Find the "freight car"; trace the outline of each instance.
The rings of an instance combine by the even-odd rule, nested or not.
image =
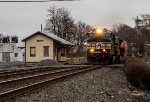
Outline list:
[[[120,57],[123,57],[125,52],[125,50],[124,46],[121,46],[123,42],[123,40],[119,39],[120,38],[114,35],[116,34],[114,34],[110,31],[105,28],[101,30],[97,29],[95,29],[91,32],[93,33],[89,33],[89,39],[87,41],[88,46],[87,49],[87,62],[90,64],[95,64],[108,63],[106,64],[111,63],[119,63],[120,61]]]

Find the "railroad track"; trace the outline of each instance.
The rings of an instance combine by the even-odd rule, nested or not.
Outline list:
[[[68,67],[55,69],[47,72],[45,70],[43,74],[42,72],[39,74],[29,75],[19,78],[14,77],[13,79],[2,81],[0,83],[0,101],[6,101],[16,97],[19,95],[26,93],[27,93],[45,86],[51,83],[53,83],[66,78],[82,73],[86,73],[85,72],[94,70],[99,68],[103,66],[79,66],[77,67],[70,68]],[[8,73],[4,75],[3,73],[3,76],[12,76],[17,74],[16,71],[14,75],[11,71],[11,75],[10,73]],[[33,70],[31,71],[30,69],[29,73],[32,72]],[[46,69],[48,70],[47,67]],[[24,72],[27,73],[29,72]],[[21,73],[20,71],[19,73]]]
[[[71,69],[78,67],[76,66],[44,66],[42,67],[33,67],[24,69],[16,70],[11,70],[4,72],[0,72],[0,82],[8,80],[10,80],[22,77],[29,75],[35,75],[43,73],[49,71],[47,72],[54,71],[60,69],[69,68],[73,68]],[[87,67],[85,65],[83,66],[77,66],[80,67]]]

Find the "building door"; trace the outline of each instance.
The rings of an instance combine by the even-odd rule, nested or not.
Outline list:
[[[23,55],[23,60],[21,61],[25,62],[25,53],[23,53],[22,57]]]
[[[3,51],[2,56],[3,61],[9,62],[10,60],[10,53],[8,52],[4,52]]]

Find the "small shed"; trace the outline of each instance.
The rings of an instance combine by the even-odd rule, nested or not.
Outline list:
[[[67,55],[66,57],[67,52],[66,52],[68,47],[69,48],[73,46],[73,44],[57,36],[52,33],[42,32],[39,31],[23,39],[22,41],[25,42],[25,62],[29,63],[40,62],[38,61],[49,59],[57,61],[66,61],[67,59]]]
[[[24,47],[18,47],[17,48],[16,43],[0,43],[0,63],[1,61],[4,62],[8,62],[17,61],[24,62]]]

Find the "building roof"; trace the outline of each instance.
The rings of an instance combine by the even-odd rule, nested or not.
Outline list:
[[[41,32],[39,31],[23,39],[22,41],[25,41],[34,36],[38,34],[41,34],[54,40],[60,43],[61,44],[65,45],[69,45],[73,46],[75,44],[73,44],[68,41],[66,41],[66,40],[61,38],[56,35],[52,34],[54,33],[45,32]]]

